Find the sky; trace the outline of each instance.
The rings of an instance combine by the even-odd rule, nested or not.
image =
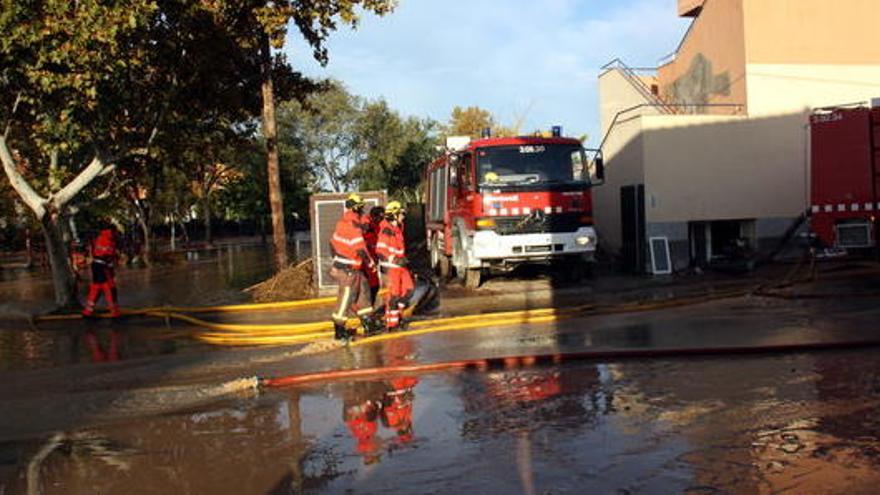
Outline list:
[[[400,113],[446,122],[454,106],[477,106],[489,110],[503,126],[523,119],[523,133],[562,124],[566,136],[589,135],[587,145],[600,142],[597,80],[601,66],[618,57],[632,67],[654,67],[659,60],[675,50],[689,23],[676,15],[677,0],[399,0],[397,10],[382,18],[366,13],[355,31],[345,27],[332,34],[328,44],[330,60],[325,68],[313,61],[311,51],[294,27],[284,50],[294,67],[308,76],[341,79],[352,93],[371,99],[383,98]]]

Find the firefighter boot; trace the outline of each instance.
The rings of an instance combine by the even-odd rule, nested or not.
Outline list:
[[[379,320],[372,316],[366,316],[361,319],[364,330],[365,336],[371,336],[376,335],[382,332],[384,326]]]
[[[335,340],[340,340],[346,342],[350,339],[350,336],[347,329],[344,324],[339,323],[334,321]]]

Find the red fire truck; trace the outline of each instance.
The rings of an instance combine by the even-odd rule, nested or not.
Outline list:
[[[426,169],[427,196],[426,217],[427,239],[432,265],[444,277],[453,270],[471,288],[479,286],[482,275],[488,270],[507,272],[520,264],[564,260],[572,261],[572,273],[581,271],[594,261],[597,239],[593,225],[591,187],[601,182],[604,177],[601,153],[597,150],[586,150],[578,139],[561,137],[561,129],[555,126],[551,136],[485,138],[472,141],[467,138],[449,138],[445,152]]]
[[[880,208],[880,131],[880,100],[876,100],[871,108],[864,105],[818,109],[811,116],[811,228],[822,247],[848,249],[869,248],[878,246],[877,212]]]

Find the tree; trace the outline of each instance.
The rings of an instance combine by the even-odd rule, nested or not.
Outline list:
[[[270,45],[276,49],[283,48],[288,23],[292,20],[304,38],[313,49],[313,56],[324,66],[328,60],[328,53],[325,42],[331,32],[336,30],[339,22],[355,28],[359,20],[358,8],[381,15],[391,12],[396,4],[396,0],[311,0],[304,2],[297,0],[260,0],[261,7],[254,9],[264,30],[259,39],[262,64],[261,68],[263,109],[263,132],[267,149],[267,170],[277,269],[282,269],[287,265],[286,236],[284,229],[282,198],[280,188],[276,125],[275,118],[275,100],[272,75],[268,67],[271,59]]]
[[[502,126],[489,111],[476,106],[472,106],[464,108],[457,106],[452,109],[449,121],[443,128],[443,133],[444,137],[453,136],[468,136],[474,139],[482,137],[483,130],[487,128],[491,130],[493,136],[514,136],[519,135],[522,122],[524,119],[524,115],[517,118],[515,124],[510,126]]]
[[[132,163],[135,158],[153,156],[157,148],[169,142],[166,131],[184,123],[212,122],[213,126],[231,126],[249,119],[259,111],[259,78],[252,77],[262,65],[258,50],[240,45],[241,27],[216,11],[217,2],[190,2],[183,0],[133,0],[119,3],[100,0],[46,0],[41,2],[4,0],[0,22],[0,80],[0,126],[0,161],[11,186],[42,226],[50,261],[58,306],[77,306],[73,275],[68,262],[67,243],[70,237],[66,220],[71,202],[89,187]],[[272,78],[284,93],[302,82],[281,57],[272,58]]]
[[[282,147],[289,153],[299,153],[305,164],[318,179],[318,189],[328,188],[336,192],[342,192],[350,188],[352,184],[349,173],[357,160],[357,153],[355,129],[362,104],[361,99],[349,93],[341,83],[334,81],[327,83],[322,91],[314,93],[301,102],[293,100],[282,105],[279,112],[280,132],[279,137]]]
[[[420,197],[420,184],[424,167],[436,154],[437,139],[435,133],[436,123],[428,119],[423,120],[411,117],[405,119],[398,113],[390,108],[383,99],[366,104],[360,113],[356,128],[356,145],[359,152],[358,162],[351,172],[352,179],[356,181],[362,189],[387,189],[392,196],[404,201],[418,201]]]

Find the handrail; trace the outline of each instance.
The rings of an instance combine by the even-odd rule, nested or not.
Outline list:
[[[643,103],[622,110],[616,113],[597,149],[602,150],[610,134],[615,127],[622,115],[646,107],[654,107],[659,106],[656,104]],[[662,103],[661,105],[668,107],[675,107],[679,108],[684,107],[729,107],[742,108],[746,106],[744,104],[734,103],[684,104],[686,103],[674,104]]]
[[[664,113],[670,114],[675,112],[669,108],[661,98],[653,92],[636,72],[636,70],[625,63],[618,57],[602,67],[601,70],[604,70],[603,74],[616,69],[640,94],[644,99],[658,107]],[[657,69],[641,69],[654,72]]]

